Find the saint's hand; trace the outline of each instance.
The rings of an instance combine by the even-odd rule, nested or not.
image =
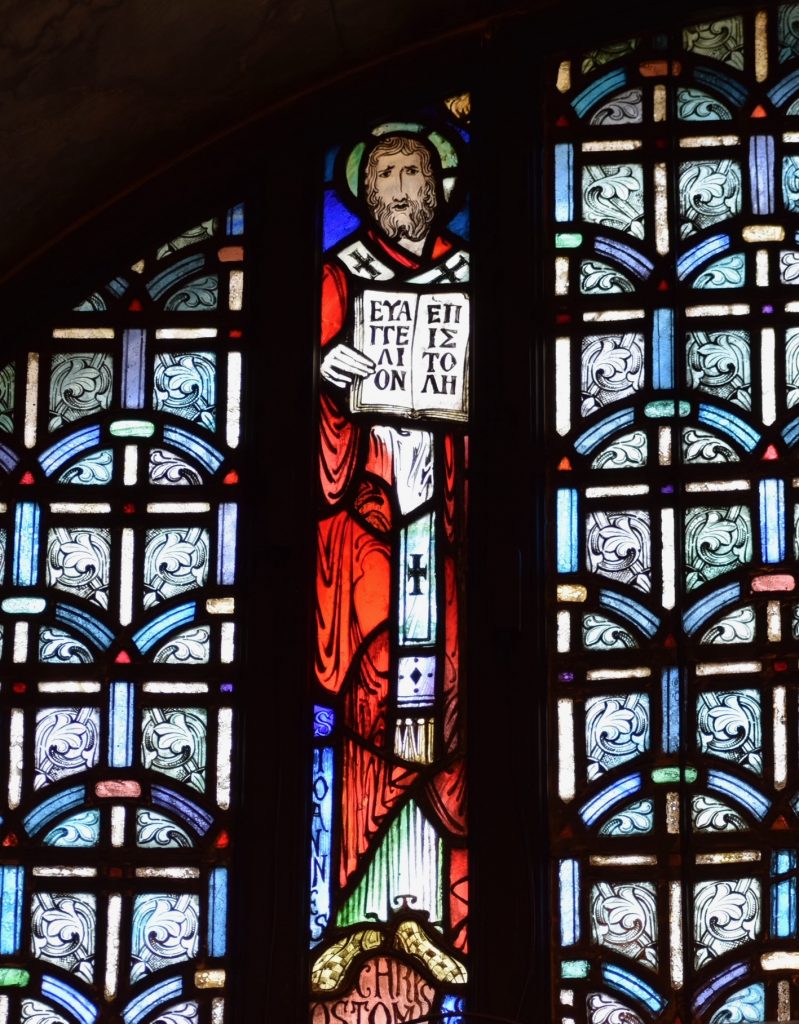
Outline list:
[[[338,344],[329,349],[322,358],[320,372],[323,379],[337,387],[343,388],[351,384],[357,379],[363,379],[371,375],[375,369],[375,364],[371,359],[355,349],[345,344]]]

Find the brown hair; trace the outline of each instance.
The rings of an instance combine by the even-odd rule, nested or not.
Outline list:
[[[425,183],[420,196],[424,224],[429,224],[438,201],[437,184],[431,149],[421,140],[402,135],[387,135],[378,142],[369,154],[364,173],[364,194],[367,205],[373,212],[380,209],[381,202],[377,187],[377,161],[380,157],[400,154],[409,156],[418,154],[420,167]],[[388,224],[381,221],[381,225],[387,230]]]

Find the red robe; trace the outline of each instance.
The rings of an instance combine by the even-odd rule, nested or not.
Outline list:
[[[376,832],[419,777],[419,767],[393,761],[393,737],[387,734],[392,593],[391,584],[392,519],[388,491],[395,484],[391,455],[373,434],[364,438],[361,426],[350,418],[345,402],[323,390],[320,396],[320,482],[330,515],[321,514],[318,532],[316,674],[320,685],[334,695],[344,689],[343,726],[354,738],[344,740],[342,756],[341,844],[339,882],[343,887],[369,851]],[[461,703],[458,688],[458,615],[454,557],[447,555],[444,561],[445,584],[444,753],[454,756],[460,752]],[[465,836],[464,766],[460,758],[426,782],[428,803],[445,835]],[[323,268],[321,346],[339,343],[347,322],[351,276],[339,262],[330,262]],[[454,444],[451,437],[445,438],[445,537],[452,542],[455,516]],[[396,270],[399,282],[421,268],[412,256],[371,234],[372,245],[381,247],[380,261]],[[453,858],[452,899],[460,908],[453,923],[463,916],[465,862],[462,856]],[[452,243],[440,237],[433,245],[432,260],[439,260],[453,250]]]

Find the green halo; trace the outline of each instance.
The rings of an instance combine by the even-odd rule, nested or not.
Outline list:
[[[372,131],[372,135],[378,137],[396,132],[420,135],[435,147],[438,152],[443,172],[450,171],[449,178],[458,166],[458,154],[454,145],[439,132],[418,122],[390,121],[376,126]],[[353,147],[346,160],[345,173],[348,189],[357,199],[362,162],[366,149],[366,142],[359,142]]]

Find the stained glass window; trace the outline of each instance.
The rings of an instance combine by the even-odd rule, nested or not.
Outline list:
[[[553,548],[551,724],[558,753],[552,772],[554,1018],[564,1023],[676,1019],[706,1022],[788,1020],[799,1015],[796,865],[799,846],[797,640],[799,636],[796,357],[797,167],[799,163],[799,4],[785,4],[687,25],[678,33],[641,36],[560,64],[550,99],[553,301],[550,496]]]
[[[385,120],[329,152],[325,182],[320,415],[320,506],[318,523],[317,630],[311,842],[310,918],[312,1021],[405,1019],[460,1009],[467,976],[468,865],[464,751],[464,671],[461,617],[465,579],[464,526],[469,408],[470,312],[468,228],[463,159],[469,139],[469,97],[464,94],[420,112],[414,120]]]
[[[0,877],[0,1020],[30,1024],[157,1024],[223,1024],[228,996],[228,902],[231,811],[238,797],[234,765],[239,648],[235,591],[238,523],[237,470],[244,343],[240,322],[243,297],[243,208],[238,206],[211,217],[127,267],[10,358],[0,371],[0,549],[0,726],[4,739]]]

